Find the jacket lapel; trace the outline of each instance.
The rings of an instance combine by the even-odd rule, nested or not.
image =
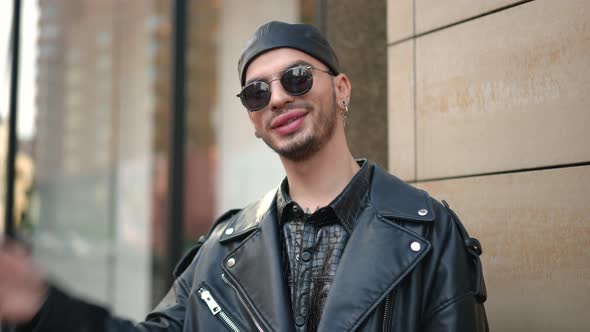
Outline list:
[[[280,236],[276,214],[276,206],[273,194],[272,199],[265,201],[258,207],[255,215],[242,215],[246,218],[257,219],[257,228],[244,239],[224,260],[224,271],[230,277],[230,281],[236,287],[242,298],[252,310],[263,330],[282,331],[292,331],[294,325],[291,312],[290,297],[282,268],[282,260]],[[231,268],[225,262],[232,258],[236,262]]]
[[[413,268],[426,254],[430,249],[430,244],[424,239],[410,232],[390,221],[376,215],[372,209],[365,209],[348,241],[326,302],[318,330],[323,331],[347,331],[355,329],[387,295]],[[416,242],[420,244],[420,250],[414,251],[410,246]],[[418,249],[415,243],[412,248]]]
[[[366,318],[419,262],[431,249],[430,243],[419,235],[393,221],[402,220],[420,223],[434,221],[434,215],[431,203],[426,193],[415,188],[375,166],[371,182],[368,207],[364,208],[348,241],[327,299],[319,326],[319,331],[347,331],[356,329]]]

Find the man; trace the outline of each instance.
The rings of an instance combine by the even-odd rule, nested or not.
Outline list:
[[[0,315],[6,320],[21,323],[20,330],[53,331],[452,331],[488,331],[483,305],[486,295],[479,257],[479,243],[468,235],[455,214],[423,192],[408,185],[366,160],[354,160],[345,140],[345,124],[351,90],[349,79],[340,70],[336,56],[328,43],[315,28],[305,25],[270,22],[260,27],[249,42],[239,61],[238,68],[242,89],[238,96],[247,110],[256,135],[278,154],[287,176],[280,186],[258,201],[240,210],[229,211],[217,220],[206,237],[180,262],[175,272],[176,280],[169,293],[145,321],[136,325],[110,315],[106,310],[70,297],[53,286],[48,288],[24,255],[14,248],[5,249],[0,257]]]

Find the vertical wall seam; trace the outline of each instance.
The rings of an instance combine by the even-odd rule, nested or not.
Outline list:
[[[417,125],[417,85],[416,62],[416,39],[415,36],[412,40],[412,46],[413,68],[413,100],[414,130],[414,180],[418,182],[418,158],[417,160],[418,151],[417,136],[418,138]],[[416,0],[413,0],[412,4],[413,6],[412,12],[413,18],[412,22],[413,26],[412,34],[415,35],[416,33]]]

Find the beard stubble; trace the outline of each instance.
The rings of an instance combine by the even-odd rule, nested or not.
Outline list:
[[[263,137],[263,141],[275,152],[285,159],[297,162],[304,161],[310,158],[323,148],[326,144],[333,136],[338,118],[338,108],[337,108],[335,91],[332,89],[332,102],[327,111],[315,109],[310,106],[306,106],[310,113],[315,112],[319,112],[318,117],[315,121],[314,127],[315,131],[298,138],[282,147],[275,145],[269,138]],[[287,137],[295,136],[300,133],[295,132]]]

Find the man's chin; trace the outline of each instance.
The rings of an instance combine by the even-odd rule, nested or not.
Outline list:
[[[310,158],[320,150],[320,146],[312,137],[303,141],[295,142],[280,147],[270,143],[266,142],[269,147],[274,151],[282,158],[286,159],[290,161],[299,162],[304,161]]]

